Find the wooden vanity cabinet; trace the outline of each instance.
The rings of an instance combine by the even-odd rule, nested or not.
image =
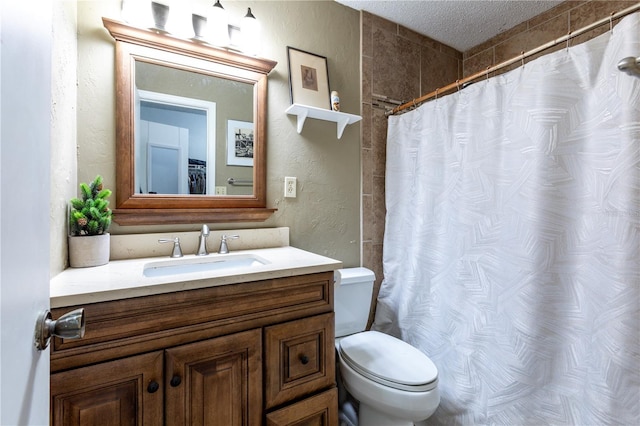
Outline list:
[[[85,338],[78,340],[53,339],[51,353],[51,425],[212,425],[216,426],[255,425],[337,425],[337,394],[335,378],[333,291],[333,272],[320,273],[199,289],[84,305],[86,329]],[[53,317],[57,318],[75,306],[53,309]]]

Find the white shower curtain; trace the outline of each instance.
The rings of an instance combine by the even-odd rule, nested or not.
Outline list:
[[[430,420],[434,424],[477,425],[606,425],[611,424],[638,425],[640,413],[640,79],[617,71],[617,62],[624,57],[640,55],[640,13],[626,17],[613,31],[580,45],[549,54],[508,73],[476,83],[456,93],[424,104],[411,112],[389,118],[386,178],[386,225],[383,260],[384,278],[380,291],[374,328],[401,337],[426,353],[439,368],[440,407]]]

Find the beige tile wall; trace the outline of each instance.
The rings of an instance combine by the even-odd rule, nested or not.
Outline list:
[[[566,35],[571,31],[575,31],[601,19],[608,17],[611,13],[619,11],[638,3],[637,0],[631,1],[603,0],[581,1],[570,0],[562,3],[554,8],[502,33],[495,37],[465,52],[463,63],[463,77],[466,77],[507,60]],[[575,45],[597,36],[609,30],[609,26],[603,26],[571,39],[570,44]],[[538,56],[567,47],[564,43],[541,52]],[[504,72],[520,64],[515,64],[511,67],[501,70]],[[620,20],[614,20],[613,26]],[[536,58],[531,56],[528,60]]]
[[[376,275],[375,297],[382,280],[382,252],[385,216],[385,171],[387,119],[385,115],[384,103],[378,101],[376,95],[398,100],[408,101],[460,78],[463,54],[447,46],[364,11],[361,16],[362,46],[362,97],[363,101],[362,152],[363,265],[373,270]]]
[[[362,117],[362,187],[363,265],[376,273],[376,284],[372,303],[371,320],[374,314],[375,302],[382,279],[382,260],[385,217],[385,170],[387,121],[384,110],[374,95],[382,95],[392,99],[408,101],[493,65],[567,34],[570,29],[575,30],[637,3],[637,1],[593,0],[574,1],[569,0],[548,11],[493,38],[463,53],[388,21],[366,12],[361,13]],[[609,27],[602,27],[572,40],[572,44],[583,42],[606,31]]]

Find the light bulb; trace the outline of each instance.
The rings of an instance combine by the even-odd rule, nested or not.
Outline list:
[[[211,43],[218,46],[227,46],[229,42],[228,16],[226,11],[221,4],[219,0],[216,0],[216,2],[210,10],[208,21],[209,21],[209,34]]]
[[[123,0],[121,7],[121,16],[124,21],[134,26],[142,28],[148,28],[154,26],[153,21],[151,16],[149,3],[136,0]]]
[[[242,48],[244,52],[250,55],[257,55],[260,50],[260,24],[253,14],[249,7],[247,13],[242,20],[241,26]]]
[[[188,38],[192,35],[191,14],[190,8],[180,0],[161,0],[170,4],[170,14],[166,29],[170,33],[181,38]]]

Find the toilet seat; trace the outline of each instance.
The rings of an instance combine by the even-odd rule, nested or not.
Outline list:
[[[375,331],[368,331],[355,334],[341,339],[339,343],[339,352],[343,360],[354,370],[365,377],[376,382],[396,389],[415,392],[422,392],[434,389],[437,385],[437,368],[429,358],[416,348],[401,340],[389,335]]]

